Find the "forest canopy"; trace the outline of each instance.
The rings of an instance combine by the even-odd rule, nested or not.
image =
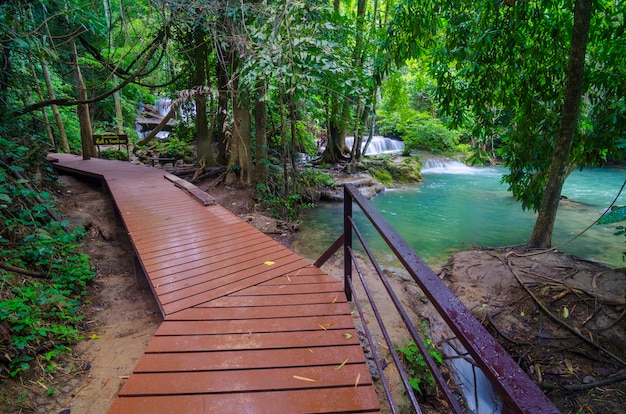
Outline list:
[[[420,0],[329,2],[299,0],[243,2],[208,1],[102,2],[70,0],[37,2],[9,1],[0,4],[0,109],[2,135],[8,140],[33,149],[32,155],[42,157],[49,151],[73,152],[96,157],[92,134],[117,133],[129,135],[136,150],[155,145],[151,135],[137,133],[136,122],[141,109],[163,97],[172,100],[167,118],[177,118],[166,151],[185,152],[200,169],[225,166],[227,182],[255,186],[266,198],[286,200],[297,194],[308,170],[298,167],[299,153],[307,153],[323,165],[361,160],[363,142],[380,133],[405,141],[407,153],[416,148],[450,154],[462,150],[470,163],[502,163],[510,169],[504,180],[523,207],[539,211],[542,234],[533,234],[531,245],[549,247],[555,207],[564,178],[575,168],[601,165],[624,157],[626,125],[624,21],[625,5],[617,1],[430,1]],[[356,136],[354,148],[346,146],[346,136]]]

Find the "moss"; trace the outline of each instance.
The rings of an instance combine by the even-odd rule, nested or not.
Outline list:
[[[393,157],[384,157],[367,160],[364,164],[365,169],[378,181],[386,186],[390,186],[396,183],[416,183],[421,181],[422,177],[420,172],[422,166],[418,157],[410,157],[402,159],[400,162],[395,162]]]

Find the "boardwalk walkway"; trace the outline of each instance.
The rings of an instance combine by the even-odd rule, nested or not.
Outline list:
[[[68,154],[53,154],[48,157],[58,170],[102,179],[106,183],[135,250],[138,265],[143,272],[165,319],[111,406],[109,413],[345,413],[379,412],[379,405],[343,289],[343,283],[328,275],[219,205],[211,203],[210,197],[155,168],[97,159],[85,160]]]

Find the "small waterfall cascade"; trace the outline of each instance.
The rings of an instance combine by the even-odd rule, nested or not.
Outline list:
[[[389,138],[382,136],[373,136],[371,141],[367,149],[367,152],[363,155],[371,155],[388,154],[399,153],[404,150],[404,143],[401,141]],[[346,137],[346,145],[351,148],[354,144],[354,137]],[[363,137],[362,147],[363,149],[367,140],[367,137]]]
[[[461,162],[452,160],[445,158],[432,158],[425,161],[422,166],[421,173],[434,173],[457,174],[471,174],[476,173],[479,169],[467,165]]]
[[[172,104],[172,99],[162,97],[157,99],[156,105],[146,104],[140,104],[138,117],[135,125],[137,133],[140,139],[142,139],[149,135],[151,132],[169,112]],[[171,131],[171,127],[175,124],[176,120],[170,120],[167,127],[157,133],[155,138],[162,140],[167,139]]]

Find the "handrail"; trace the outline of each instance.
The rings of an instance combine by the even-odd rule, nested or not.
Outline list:
[[[397,354],[386,330],[368,286],[367,281],[357,263],[353,251],[353,233],[356,235],[366,254],[372,263],[380,280],[383,284],[410,334],[411,338],[418,347],[436,382],[438,389],[450,405],[450,409],[459,413],[464,412],[428,352],[412,322],[407,315],[382,270],[362,236],[353,219],[353,204],[357,205],[372,224],[412,278],[432,303],[442,318],[466,349],[477,367],[481,369],[503,402],[503,411],[512,413],[555,414],[559,412],[553,404],[521,369],[501,346],[473,316],[470,312],[445,284],[358,190],[353,184],[345,184],[344,189],[344,232],[314,264],[320,268],[343,244],[344,248],[344,283],[346,296],[350,302],[356,293],[352,283],[352,270],[354,266],[387,344],[414,409],[420,414],[421,411],[411,389]],[[359,301],[355,300],[372,353],[381,377],[387,398],[394,413],[396,409],[387,385],[387,381],[381,368],[375,343],[372,339],[370,330],[361,311]]]

